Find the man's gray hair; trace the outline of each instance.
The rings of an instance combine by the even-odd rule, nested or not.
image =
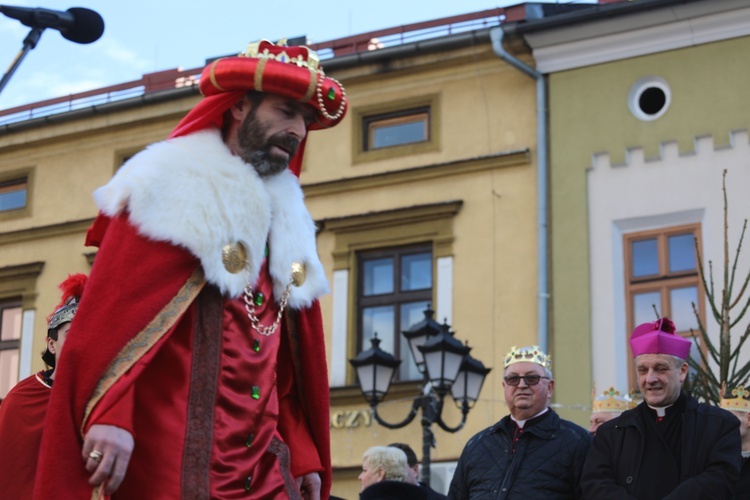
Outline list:
[[[544,376],[548,377],[551,381],[554,379],[553,375],[550,369],[546,367],[542,367],[544,372]],[[503,372],[504,377],[506,373],[508,368],[510,368],[510,366],[505,368]]]
[[[688,361],[676,355],[664,354],[664,356],[666,356],[671,359],[675,368],[680,368],[683,364],[688,363]],[[634,365],[637,364],[637,360],[638,356],[635,356],[633,359]]]
[[[406,454],[400,449],[388,446],[375,446],[366,450],[362,457],[363,463],[367,460],[370,470],[383,469],[385,473],[384,480],[399,481],[403,482],[406,478],[407,461]]]
[[[675,368],[679,368],[685,363],[689,363],[684,359],[674,355],[670,355],[673,359]]]

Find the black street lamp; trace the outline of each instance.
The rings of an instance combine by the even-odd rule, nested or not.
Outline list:
[[[402,361],[394,358],[391,354],[384,351],[379,347],[381,340],[377,338],[377,333],[371,340],[372,348],[366,351],[361,352],[355,359],[349,361],[356,370],[361,389],[366,401],[372,406],[377,405],[385,396],[388,390],[396,370]]]
[[[382,419],[376,409],[387,393],[396,370],[402,361],[379,348],[380,340],[376,336],[371,340],[372,348],[362,352],[350,362],[356,370],[362,394],[372,409],[375,420],[386,428],[395,429],[404,427],[413,421],[421,408],[423,433],[422,470],[420,480],[423,484],[430,485],[430,449],[436,445],[431,427],[435,423],[447,432],[454,433],[462,429],[465,424],[468,413],[478,398],[484,379],[491,370],[469,355],[471,348],[455,339],[447,323],[440,325],[432,319],[434,312],[429,306],[424,312],[425,318],[402,333],[408,341],[412,355],[419,370],[423,375],[423,385],[419,395],[415,397],[409,414],[400,422],[393,424]],[[442,420],[444,399],[449,392],[462,413],[461,422],[452,428]]]

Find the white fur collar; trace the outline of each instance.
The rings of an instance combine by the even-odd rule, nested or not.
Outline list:
[[[261,179],[253,168],[229,152],[215,128],[151,145],[124,164],[108,184],[95,191],[94,198],[100,210],[108,216],[114,216],[127,209],[131,221],[140,233],[154,240],[167,241],[186,248],[201,261],[207,281],[217,286],[224,294],[234,297],[241,295],[247,282],[256,283],[262,261],[267,237],[270,251],[269,270],[274,283],[274,296],[279,300],[289,280],[292,261],[301,262],[306,265],[307,277],[302,287],[292,287],[288,303],[293,308],[307,307],[318,297],[328,291],[328,285],[316,251],[315,225],[304,204],[304,197],[296,177],[288,170],[269,179]],[[222,263],[221,252],[224,245],[242,241],[248,250],[249,271],[236,274],[229,273]]]

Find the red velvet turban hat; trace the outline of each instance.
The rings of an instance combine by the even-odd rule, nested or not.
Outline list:
[[[304,46],[291,46],[277,45],[265,40],[250,44],[246,52],[235,57],[227,57],[214,60],[202,71],[199,88],[205,98],[184,117],[171,133],[170,138],[186,135],[212,126],[223,127],[223,114],[249,90],[272,93],[311,105],[316,111],[316,120],[309,126],[310,130],[332,127],[340,122],[346,113],[348,102],[344,88],[336,79],[326,76],[320,66],[316,52]],[[290,163],[290,169],[298,176],[304,147],[303,143]]]

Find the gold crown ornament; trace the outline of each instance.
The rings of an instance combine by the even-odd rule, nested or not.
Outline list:
[[[518,348],[514,345],[511,349],[506,355],[504,359],[504,368],[519,362],[530,362],[538,364],[544,368],[551,369],[551,356],[544,353],[539,346],[535,345]]]
[[[318,54],[311,48],[304,46],[287,46],[285,39],[276,44],[266,40],[262,40],[248,45],[246,51],[235,56],[220,58],[213,61],[203,70],[199,86],[201,93],[206,97],[230,91],[249,90],[272,93],[310,105],[316,110],[316,119],[309,125],[309,129],[320,129],[334,126],[342,120],[348,107],[348,101],[344,87],[338,80],[326,75],[321,66]]]
[[[237,54],[239,56],[269,59],[285,63],[295,64],[300,67],[307,68],[324,74],[323,70],[320,66],[319,58],[316,52],[305,46],[295,46],[291,54],[282,48],[280,52],[272,52],[268,45],[271,43],[266,40],[249,43],[244,53]],[[279,47],[289,47],[286,39],[280,39],[275,45]],[[264,47],[260,48],[263,41]]]
[[[742,384],[730,390],[727,390],[726,383],[725,381],[722,385],[721,398],[719,406],[725,410],[745,412],[750,412],[750,390],[746,389]]]
[[[605,412],[615,412],[620,413],[636,407],[637,403],[633,397],[633,392],[624,397],[623,395],[613,387],[611,387],[600,395],[596,397],[596,391],[594,388],[594,398],[592,404],[592,413]]]

